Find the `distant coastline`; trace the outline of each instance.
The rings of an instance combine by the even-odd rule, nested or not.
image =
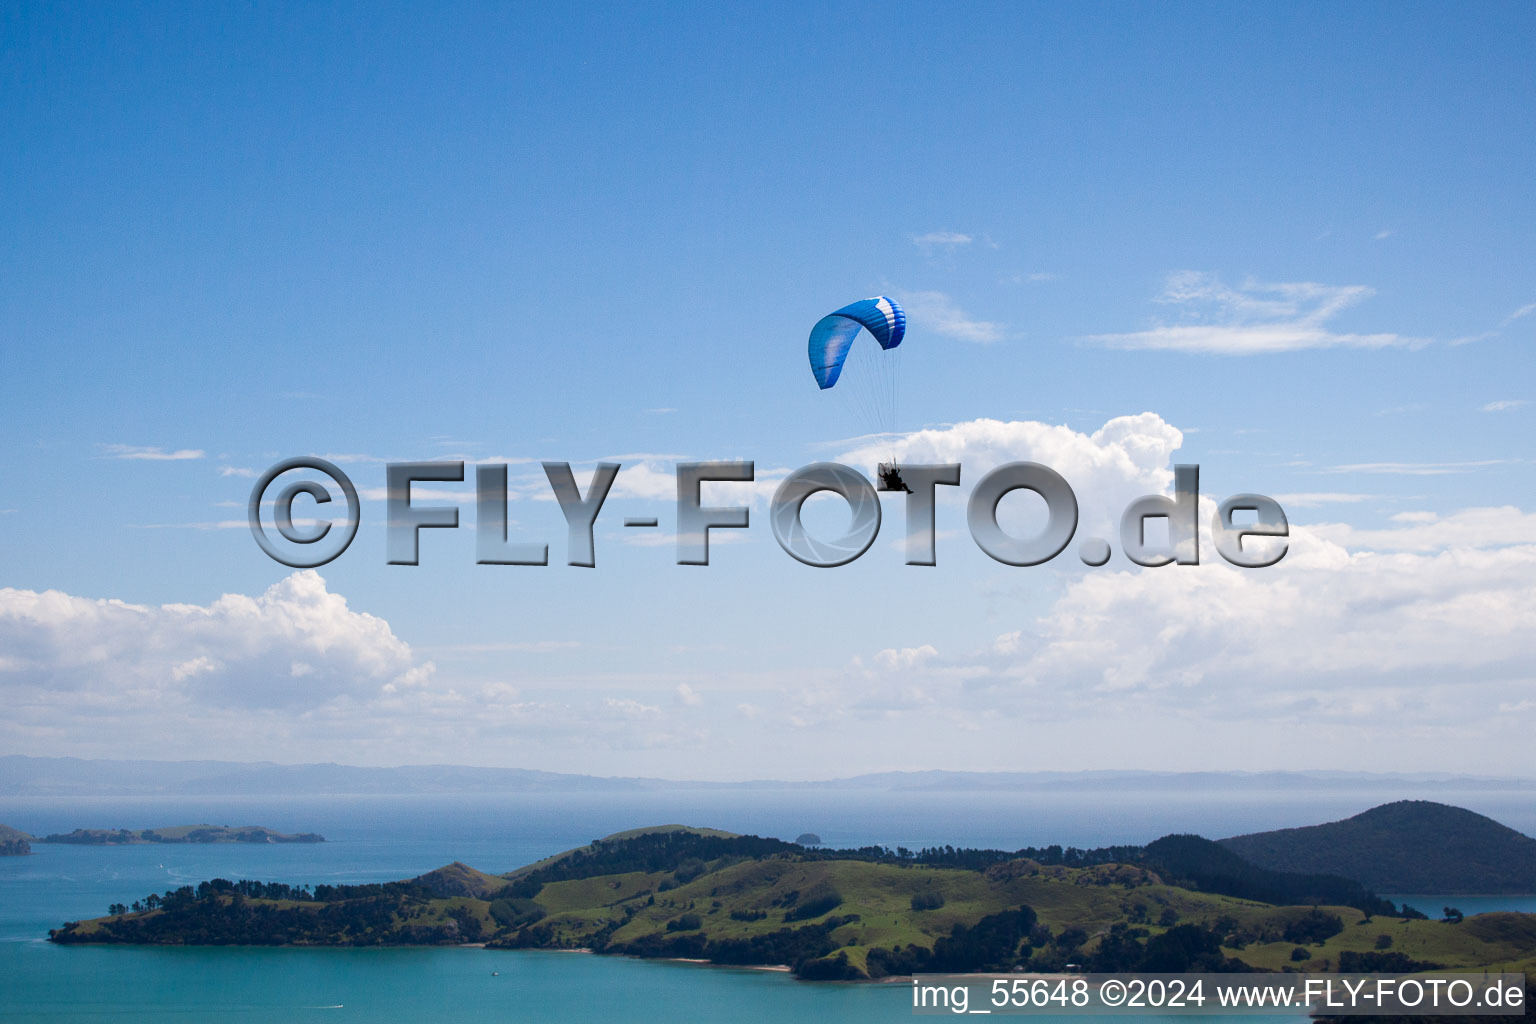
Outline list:
[[[284,833],[262,826],[249,825],[236,827],[195,824],[133,830],[121,828],[113,829],[78,828],[68,833],[55,833],[40,837],[29,837],[33,843],[42,844],[105,846],[156,844],[192,844],[237,843],[255,844],[320,843],[325,841],[323,836],[315,833]]]
[[[814,781],[765,779],[736,781],[681,780],[639,777],[606,777],[538,770],[457,765],[358,766],[331,763],[283,764],[269,762],[165,761],[0,755],[0,796],[49,797],[92,796],[246,796],[677,792],[682,791],[864,791],[930,793],[1019,791],[1034,792],[1174,791],[1184,795],[1199,791],[1261,791],[1305,789],[1310,792],[1378,793],[1378,802],[1402,797],[1407,790],[1422,798],[1452,792],[1529,793],[1536,797],[1536,779],[1483,777],[1438,773],[1380,773],[1325,771],[969,771],[929,770],[875,773]]]
[[[262,826],[251,825],[235,826],[192,824],[133,830],[122,828],[77,828],[67,833],[54,833],[38,837],[8,826],[0,825],[0,856],[22,856],[32,854],[31,845],[117,846],[163,844],[312,844],[325,842],[324,837],[316,833],[284,833]]]

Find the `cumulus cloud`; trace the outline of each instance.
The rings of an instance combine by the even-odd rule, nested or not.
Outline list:
[[[582,750],[694,749],[699,729],[674,722],[648,694],[616,694],[609,679],[604,692],[576,692],[545,675],[549,650],[575,650],[574,642],[511,641],[475,648],[436,647],[437,653],[503,655],[486,661],[508,674],[486,678],[472,672],[447,678],[395,633],[386,620],[354,609],[315,572],[301,570],[254,596],[227,594],[207,604],[145,605],[45,591],[0,588],[0,748],[31,753],[311,761],[323,757],[377,764],[411,761],[505,762],[510,743],[527,763],[558,764],[577,743]],[[691,685],[672,683],[676,703],[686,709],[703,700]],[[540,658],[539,666],[523,671],[524,658]]]
[[[1519,399],[1508,399],[1489,402],[1480,407],[1482,412],[1497,412],[1512,411],[1523,407],[1528,404],[1527,400]]]
[[[1108,536],[1122,509],[1138,496],[1169,491],[1173,480],[1172,455],[1183,444],[1183,433],[1153,412],[1112,418],[1092,434],[1037,421],[1004,421],[986,418],[861,441],[858,446],[839,455],[837,461],[868,468],[894,457],[901,464],[961,463],[962,475],[960,488],[937,488],[940,501],[958,501],[986,473],[1004,463],[1029,460],[1053,468],[1067,480],[1078,498],[1082,526],[1083,536]]]
[[[1177,351],[1208,354],[1245,355],[1334,347],[1375,348],[1424,345],[1429,340],[1384,332],[1363,334],[1334,332],[1326,326],[1342,312],[1375,294],[1364,285],[1335,286],[1309,282],[1264,283],[1251,280],[1236,288],[1227,286],[1215,274],[1186,270],[1169,275],[1157,303],[1173,309],[1174,317],[1142,331],[1091,335],[1088,341],[1111,348]]]
[[[995,729],[1000,716],[1055,721],[1067,737],[1111,716],[1130,725],[1146,715],[1199,733],[1199,724],[1242,722],[1274,750],[1283,749],[1286,732],[1303,726],[1344,730],[1334,736],[1422,737],[1483,728],[1487,708],[1522,708],[1536,674],[1536,514],[1511,506],[1402,511],[1377,528],[1341,523],[1292,524],[1288,555],[1279,565],[1261,570],[1237,569],[1218,558],[1208,530],[1215,502],[1205,497],[1199,512],[1203,565],[1147,569],[1058,565],[1045,584],[1056,591],[1043,608],[973,639],[969,649],[889,648],[855,659],[845,679],[806,689],[785,714],[795,726],[841,727],[861,715],[891,722],[912,712],[955,728]],[[1111,496],[1106,507],[1119,509],[1140,493],[1167,493],[1180,433],[1153,414],[1114,419],[1090,436],[1043,424],[976,421],[898,438],[897,456],[906,463],[962,461],[967,475],[1019,457],[1055,466],[1083,493]],[[1284,503],[1302,507],[1353,505],[1373,497],[1346,491],[1285,495]],[[1352,466],[1361,472],[1454,473],[1483,463]],[[844,458],[888,457],[889,440]]]
[[[431,663],[420,663],[384,620],[351,609],[344,597],[329,591],[319,573],[298,571],[254,597],[229,593],[207,605],[171,604],[156,606],[8,588],[0,591],[0,688],[75,692],[145,701],[206,703],[242,707],[314,707],[342,695],[358,697],[421,684],[433,671]]]
[[[1381,734],[1417,733],[1465,724],[1495,707],[1515,708],[1536,679],[1536,514],[1503,507],[1466,509],[1446,516],[1425,512],[1402,513],[1383,529],[1366,530],[1341,524],[1292,527],[1289,556],[1277,566],[1262,570],[1235,569],[1216,558],[1206,533],[1204,565],[1082,572],[1068,577],[1048,610],[956,657],[880,651],[874,662],[885,673],[880,694],[890,702],[916,691],[944,710],[1084,722],[1096,715],[1162,715],[1193,721],[1247,721],[1255,730],[1343,724]],[[845,689],[844,714],[872,705],[868,670]],[[1202,522],[1208,521],[1212,503],[1203,501]]]
[[[1196,569],[1088,574],[1076,580],[1034,628],[1038,640],[1026,656],[996,669],[999,686],[1020,693],[1058,692],[1077,695],[1082,703],[1126,699],[1165,703],[1226,717],[1254,717],[1271,712],[1358,716],[1404,712],[1403,701],[1414,702],[1425,717],[1449,710],[1443,703],[1431,712],[1426,682],[1451,689],[1485,686],[1496,692],[1530,683],[1536,628],[1536,546],[1524,544],[1496,548],[1466,546],[1398,553],[1349,550],[1307,529],[1294,530],[1289,558],[1273,569],[1251,572],[1213,563]],[[1418,547],[1424,537],[1400,539],[1393,547]]]
[[[925,644],[918,647],[895,649],[886,649],[879,651],[875,657],[876,664],[884,670],[905,670],[913,668],[937,656],[938,652],[932,645]]]

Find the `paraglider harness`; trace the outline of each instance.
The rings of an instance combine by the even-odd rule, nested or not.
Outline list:
[[[911,488],[903,481],[896,462],[878,464],[877,473],[879,484],[879,490],[887,492],[899,492],[912,493]]]

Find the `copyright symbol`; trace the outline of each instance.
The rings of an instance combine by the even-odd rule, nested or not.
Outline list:
[[[345,473],[332,463],[316,457],[295,457],[278,463],[267,470],[255,483],[248,502],[248,522],[257,544],[272,559],[292,568],[316,568],[329,562],[345,551],[355,536],[360,522],[360,501],[354,485]],[[281,552],[262,526],[260,512],[268,490],[281,475],[299,469],[316,471],[328,477],[341,489],[347,504],[347,519],[342,525],[340,545],[328,554],[303,558]],[[305,532],[292,521],[292,504],[299,494],[306,494],[318,504],[332,502],[332,494],[321,482],[301,479],[284,487],[273,502],[276,531],[288,542],[298,545],[312,545],[324,539],[331,532],[332,522],[320,522]]]
[[[1127,986],[1121,981],[1111,979],[1105,981],[1100,987],[1100,1000],[1106,1006],[1119,1006],[1124,1002],[1127,996]]]

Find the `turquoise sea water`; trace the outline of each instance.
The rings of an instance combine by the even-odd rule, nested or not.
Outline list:
[[[1494,911],[1515,911],[1525,913],[1536,913],[1536,895],[1490,896],[1462,896],[1438,894],[1384,894],[1386,898],[1398,903],[1405,903],[1432,917],[1438,917],[1446,906],[1458,909],[1467,916]]]
[[[141,827],[200,821],[322,832],[330,841],[317,845],[152,845],[112,848],[37,845],[33,856],[0,858],[0,1019],[69,1024],[88,1021],[476,1021],[648,1022],[653,1021],[891,1021],[911,1016],[905,985],[802,984],[783,973],[559,953],[467,949],[321,949],[57,947],[43,940],[63,920],[101,915],[109,904],[213,877],[302,882],[361,882],[410,877],[457,859],[489,871],[503,871],[626,827],[676,821],[790,838],[810,829],[832,844],[1019,846],[1055,842],[1084,846],[1148,840],[1171,830],[1219,835],[1341,817],[1370,805],[1346,794],[1333,807],[1286,797],[1256,802],[1251,795],[1151,802],[1139,795],[1054,800],[1037,794],[917,794],[769,791],[752,793],[585,794],[460,798],[159,799],[0,799],[0,821],[36,834],[78,827]],[[1449,902],[1469,913],[1489,909],[1536,909],[1536,897],[1494,902],[1427,896],[1409,899],[1430,912]],[[1523,799],[1504,806],[1473,805],[1529,833],[1532,805]]]
[[[513,952],[450,948],[339,950],[232,948],[175,949],[63,948],[31,942],[7,957],[7,967],[21,972],[8,987],[0,1016],[31,1021],[178,1020],[217,1022],[284,1021],[298,1022],[393,1021],[474,1022],[500,1021],[891,1021],[908,1012],[906,986],[811,985],[794,981],[782,973],[547,952]]]

